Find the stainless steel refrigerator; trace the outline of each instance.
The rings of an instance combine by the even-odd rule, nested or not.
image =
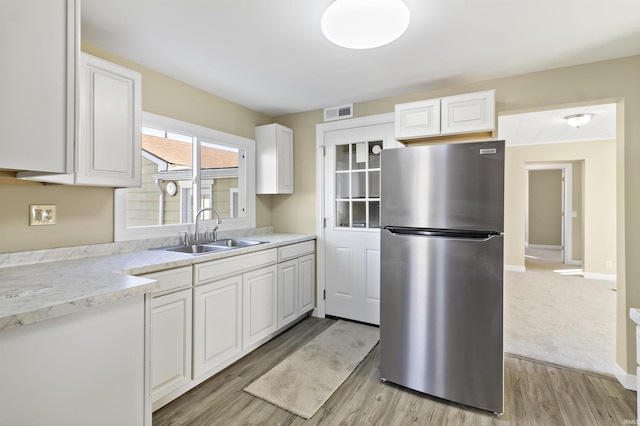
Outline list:
[[[444,144],[383,150],[381,160],[381,192],[380,371],[381,379],[437,397],[497,413],[503,413],[503,277],[504,141]]]

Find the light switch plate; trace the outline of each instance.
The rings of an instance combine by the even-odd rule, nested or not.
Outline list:
[[[30,226],[39,225],[52,225],[56,223],[56,205],[30,205],[30,211],[29,220]]]

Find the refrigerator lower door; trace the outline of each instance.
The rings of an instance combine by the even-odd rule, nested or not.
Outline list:
[[[381,299],[380,340],[381,348],[380,371],[382,379],[434,396],[497,413],[503,413],[503,237],[499,235],[483,239],[432,237],[417,235],[396,235],[383,228],[381,234]]]

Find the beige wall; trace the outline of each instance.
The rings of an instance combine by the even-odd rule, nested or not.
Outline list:
[[[626,260],[640,258],[640,220],[636,217],[640,207],[640,142],[640,76],[640,56],[627,58],[504,78],[434,90],[427,90],[405,95],[354,104],[354,117],[360,117],[394,111],[394,104],[489,89],[496,89],[496,109],[498,114],[509,114],[609,102],[617,103],[616,179],[617,209],[616,225],[617,257],[616,273],[618,278],[617,299],[617,363],[626,372],[635,374],[635,326],[628,318],[629,307],[640,307],[640,285],[634,283],[640,282],[640,263]],[[315,124],[322,122],[322,111],[317,110],[277,117],[276,121],[293,128],[295,136],[296,160],[295,184],[297,194],[273,200],[273,226],[280,231],[315,233]],[[514,241],[524,241],[524,203],[517,199],[511,199],[506,205],[505,233],[514,237]],[[508,245],[510,256],[516,259],[524,259],[524,244],[514,248]],[[506,181],[507,191],[512,191],[514,183]]]
[[[528,182],[528,227],[529,231],[527,239],[527,244],[533,245],[562,246],[562,170],[530,170]]]

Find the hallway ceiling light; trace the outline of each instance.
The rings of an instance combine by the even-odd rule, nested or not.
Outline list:
[[[575,114],[564,117],[567,122],[569,125],[577,128],[588,123],[594,115],[595,114],[591,114],[588,113],[584,114]]]
[[[379,47],[388,44],[400,37],[407,29],[410,19],[410,14],[408,8],[402,0],[335,0],[326,10],[322,17],[321,24],[322,32],[328,40],[339,46],[352,49],[367,49]]]

